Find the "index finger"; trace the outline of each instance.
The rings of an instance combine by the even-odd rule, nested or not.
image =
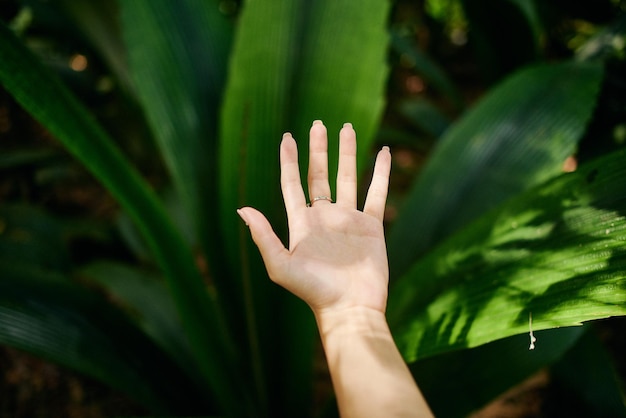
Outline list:
[[[298,208],[306,207],[306,201],[301,182],[299,170],[298,159],[297,145],[294,139],[290,133],[285,133],[281,142],[280,149],[281,183],[281,187],[286,210],[288,215]]]

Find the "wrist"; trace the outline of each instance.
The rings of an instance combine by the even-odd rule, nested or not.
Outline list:
[[[384,312],[372,308],[361,306],[357,306],[338,310],[323,310],[315,312],[315,316],[318,326],[319,331],[323,341],[332,338],[346,336],[346,337],[365,336],[380,338],[391,339],[391,335]]]

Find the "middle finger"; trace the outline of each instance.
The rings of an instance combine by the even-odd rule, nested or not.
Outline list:
[[[315,121],[310,130],[309,159],[308,178],[308,183],[309,195],[311,202],[320,197],[324,197],[331,198],[328,177],[328,171],[327,132],[326,128],[321,121]],[[327,200],[316,200],[314,204],[326,204],[331,203]]]
[[[357,148],[355,131],[350,123],[346,123],[340,132],[339,159],[338,165],[336,198],[337,204],[356,210],[357,200],[357,187],[356,164],[356,152]]]

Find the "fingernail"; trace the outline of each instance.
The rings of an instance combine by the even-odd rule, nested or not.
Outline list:
[[[289,132],[285,132],[284,134],[283,132],[282,138],[284,139],[292,136],[293,135]]]
[[[390,153],[390,149],[389,146],[384,146],[383,145],[382,150],[384,150]]]
[[[249,226],[249,224],[246,217],[244,213],[241,209],[237,209],[237,214],[239,215],[246,225],[247,226]]]
[[[320,124],[323,125],[323,122],[320,120],[314,120],[313,122],[313,126],[314,125]]]
[[[345,128],[352,128],[352,124],[348,122],[346,123],[344,123],[343,126]]]

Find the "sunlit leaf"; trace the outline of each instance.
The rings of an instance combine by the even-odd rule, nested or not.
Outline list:
[[[577,325],[590,320],[626,314],[626,193],[622,185],[626,177],[625,152],[618,152],[588,164],[574,173],[565,174],[526,193],[490,212],[451,237],[412,267],[393,288],[390,296],[388,316],[401,350],[409,361],[454,349],[472,347],[512,335],[543,329]]]

